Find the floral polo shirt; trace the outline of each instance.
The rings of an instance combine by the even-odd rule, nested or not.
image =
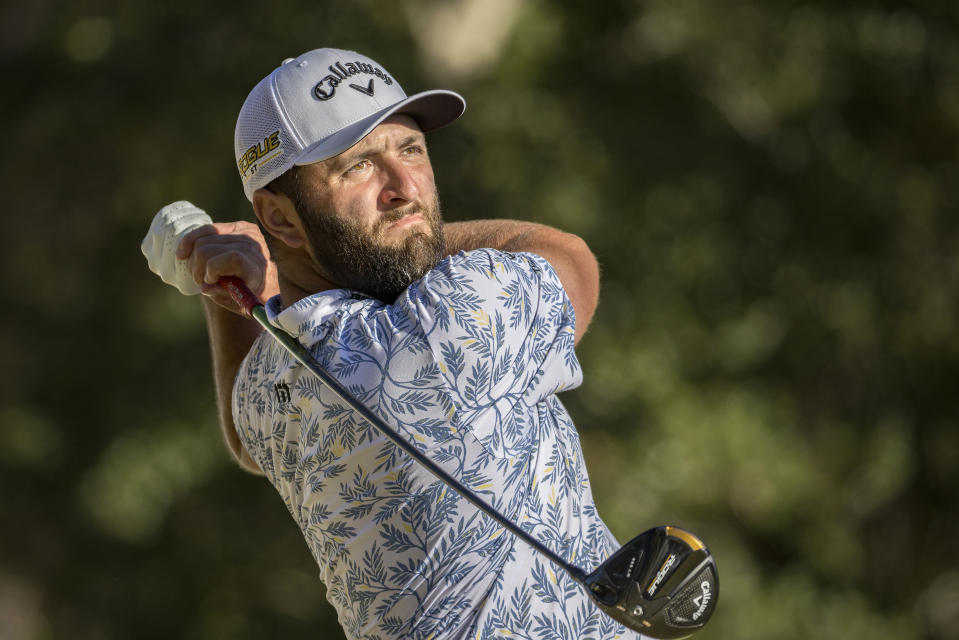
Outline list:
[[[271,322],[297,338],[334,377],[413,445],[513,521],[571,563],[590,572],[619,546],[596,512],[577,431],[556,393],[579,385],[582,373],[574,351],[574,311],[553,268],[540,256],[483,249],[447,257],[390,305],[348,290],[323,291],[281,310],[278,297],[266,304]],[[567,640],[639,637],[600,612],[577,583],[446,486],[346,406],[264,332],[245,359],[234,384],[233,413],[239,438],[283,499],[310,548],[346,636],[351,639],[553,638]]]

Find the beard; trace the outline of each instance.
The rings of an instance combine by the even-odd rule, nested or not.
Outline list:
[[[434,195],[425,205],[415,203],[384,213],[370,229],[322,209],[314,203],[300,201],[297,208],[313,255],[324,277],[341,287],[358,291],[390,304],[414,282],[424,276],[445,254],[445,242],[438,196]],[[406,216],[420,213],[430,230],[429,234],[413,229],[399,242],[388,244],[384,240],[386,227]]]

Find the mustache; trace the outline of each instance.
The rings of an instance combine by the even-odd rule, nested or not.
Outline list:
[[[393,209],[381,215],[375,226],[375,231],[379,232],[387,226],[408,216],[418,214],[422,215],[425,219],[429,219],[429,208],[418,202],[413,202],[399,208]]]

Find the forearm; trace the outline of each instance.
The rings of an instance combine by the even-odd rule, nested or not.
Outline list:
[[[523,244],[537,230],[546,230],[550,227],[528,222],[504,219],[494,219],[492,220],[478,220],[450,223],[444,225],[444,231],[447,253],[451,255],[463,251],[469,251],[481,248],[492,248],[505,251],[524,251]]]
[[[254,320],[242,317],[223,308],[204,296],[203,303],[211,349],[219,419],[225,442],[239,464],[243,469],[252,473],[262,473],[256,463],[245,450],[236,433],[232,413],[232,394],[234,379],[244,358],[262,329]]]
[[[444,226],[447,254],[483,248],[491,248],[505,251],[534,253],[546,259],[557,273],[573,305],[576,316],[576,342],[580,339],[590,324],[598,303],[599,289],[599,264],[586,243],[579,237],[548,226],[522,221],[498,219],[449,223]]]

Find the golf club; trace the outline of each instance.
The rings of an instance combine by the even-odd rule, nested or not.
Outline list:
[[[401,437],[399,433],[359,401],[322,367],[296,339],[270,323],[263,305],[239,278],[225,277],[218,282],[242,309],[253,318],[304,366],[321,380],[344,403],[359,414],[405,452],[476,507],[569,574],[572,579],[584,587],[599,608],[626,627],[654,638],[670,639],[686,637],[703,627],[715,610],[719,591],[718,576],[714,560],[705,545],[694,535],[677,527],[663,526],[650,529],[631,540],[589,574],[567,562],[504,516]]]

